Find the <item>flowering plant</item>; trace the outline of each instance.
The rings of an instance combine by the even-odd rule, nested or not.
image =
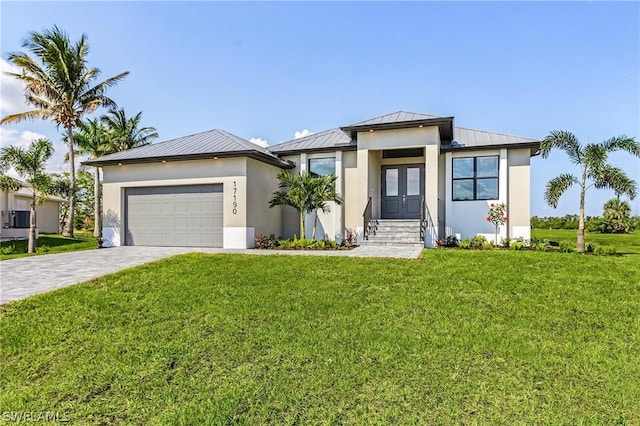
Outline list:
[[[498,232],[499,226],[503,225],[508,222],[509,218],[506,214],[506,207],[504,203],[495,204],[491,203],[489,211],[486,220],[491,223],[495,225],[495,245],[497,245]]]

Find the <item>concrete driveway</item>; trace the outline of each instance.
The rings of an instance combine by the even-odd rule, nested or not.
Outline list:
[[[408,247],[359,247],[349,251],[288,251],[266,250],[242,250],[195,248],[125,246],[96,250],[89,250],[27,257],[2,261],[0,265],[0,304],[47,292],[85,281],[128,268],[175,255],[194,252],[217,253],[236,253],[262,255],[305,255],[363,257],[389,257],[414,259],[419,256],[422,248]]]

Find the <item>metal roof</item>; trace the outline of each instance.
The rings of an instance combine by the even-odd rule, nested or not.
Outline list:
[[[277,144],[268,148],[270,152],[283,154],[316,150],[333,150],[349,148],[356,148],[355,142],[339,128],[334,128],[306,136]]]
[[[448,150],[478,148],[494,147],[520,145],[533,147],[537,149],[539,141],[534,139],[511,135],[459,127],[454,127],[454,139],[451,144],[441,146],[443,150]]]
[[[396,112],[373,118],[349,125],[345,128],[353,127],[366,126],[395,123],[426,120],[445,118],[445,117],[431,115],[404,111],[398,111]]]
[[[244,154],[253,158],[282,167],[289,167],[288,163],[270,152],[265,148],[220,129],[207,131],[166,141],[147,145],[116,153],[103,156],[83,162],[83,164],[96,165],[111,164],[121,162],[147,162],[165,159],[181,159],[210,158],[214,156],[236,156],[240,154]]]
[[[425,114],[402,111],[392,113],[353,124],[349,126],[344,126],[340,129],[350,134],[353,139],[357,139],[357,133],[367,131],[399,129],[426,126],[437,126],[442,140],[447,143],[453,139],[453,117],[444,117]]]

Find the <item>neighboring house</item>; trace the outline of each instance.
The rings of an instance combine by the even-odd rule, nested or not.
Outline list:
[[[28,238],[28,234],[30,221],[30,211],[31,199],[33,194],[31,189],[26,183],[22,183],[23,186],[17,191],[0,191],[0,206],[2,225],[0,229],[0,236],[3,240],[8,239],[24,239]],[[43,203],[36,206],[36,224],[38,233],[59,233],[60,208],[60,204],[66,202],[62,198],[51,196]]]
[[[291,208],[268,208],[268,202],[278,187],[277,174],[281,169],[316,174],[336,173],[337,192],[345,199],[342,206],[331,205],[330,213],[320,215],[317,237],[341,240],[348,233],[355,233],[360,241],[382,243],[408,233],[408,241],[434,247],[437,240],[453,234],[463,238],[481,234],[492,238],[495,228],[485,220],[490,203],[505,202],[510,222],[501,229],[501,237],[530,237],[530,158],[538,152],[539,142],[533,139],[456,127],[453,118],[405,112],[397,112],[343,127],[332,129],[264,148],[221,130],[213,130],[97,158],[83,163],[104,168],[104,238],[107,245],[206,246],[232,248],[253,247],[255,235],[263,234],[290,237],[299,232],[299,220]],[[405,229],[393,228],[404,223]]]

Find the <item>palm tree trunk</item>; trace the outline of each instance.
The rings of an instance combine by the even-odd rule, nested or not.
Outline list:
[[[586,187],[585,189],[586,180],[586,176],[583,172],[581,189],[580,196],[579,223],[577,237],[577,251],[580,253],[584,253],[585,249],[585,239],[584,220],[585,206],[584,208],[585,200],[585,195]]]
[[[94,212],[95,216],[94,221],[94,229],[93,236],[99,239],[102,235],[101,212],[101,201],[100,178],[100,168],[96,166],[94,181],[94,195],[95,199],[94,208]]]
[[[311,239],[315,240],[316,233],[317,227],[318,213],[317,209],[315,212],[314,210],[314,223],[313,223]]]
[[[68,220],[65,232],[62,234],[73,239],[74,235],[74,218],[75,196],[75,163],[74,154],[73,133],[72,135],[73,128],[70,124],[66,126],[67,134],[67,140],[69,152],[70,176],[70,188],[69,201]]]
[[[28,244],[28,253],[36,253],[36,194],[35,189],[32,189],[33,193],[30,208],[30,222]]]
[[[301,234],[300,238],[306,238],[305,221],[305,214],[302,212],[300,212],[300,230]]]

